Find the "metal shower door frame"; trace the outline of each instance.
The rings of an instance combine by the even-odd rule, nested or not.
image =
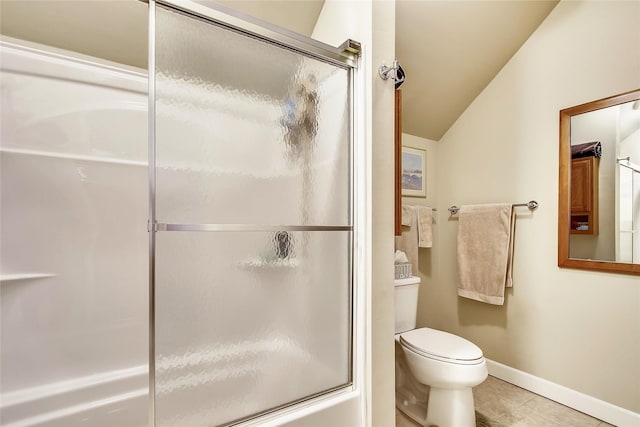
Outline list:
[[[191,0],[141,0],[148,3],[149,9],[148,36],[148,111],[149,217],[148,223],[149,241],[149,405],[148,412],[149,426],[156,427],[155,387],[156,313],[155,273],[156,233],[160,231],[199,231],[203,232],[228,231],[349,231],[350,321],[349,382],[334,389],[328,390],[262,413],[250,416],[249,419],[270,413],[303,401],[307,401],[353,385],[356,359],[354,355],[355,325],[355,314],[356,270],[354,266],[356,249],[355,238],[358,228],[355,201],[356,172],[355,141],[355,72],[358,65],[361,48],[360,42],[349,39],[338,47],[334,47],[243,14],[217,4],[204,6]],[[306,56],[329,63],[347,70],[349,83],[348,97],[349,113],[349,157],[349,225],[327,225],[321,226],[297,225],[219,224],[180,224],[158,223],[156,216],[156,126],[155,66],[156,37],[156,4],[196,19],[200,19],[243,35],[261,40]]]

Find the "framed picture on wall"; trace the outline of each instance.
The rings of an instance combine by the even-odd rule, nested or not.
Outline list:
[[[402,151],[401,176],[401,180],[402,196],[421,197],[426,197],[426,152],[427,151],[403,146]]]

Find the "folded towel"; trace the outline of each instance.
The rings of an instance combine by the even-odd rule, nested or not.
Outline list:
[[[490,205],[478,205],[462,206],[458,214],[459,220],[457,241],[459,281],[458,295],[464,297],[501,306],[504,302],[504,288],[512,286],[512,270],[513,242],[515,222],[514,212],[512,204],[492,204]]]
[[[418,246],[424,248],[432,248],[432,231],[433,213],[432,208],[425,206],[416,206],[417,210],[418,224]]]
[[[411,205],[402,205],[401,225],[406,226],[410,226],[413,224],[415,217],[416,213],[415,206]]]

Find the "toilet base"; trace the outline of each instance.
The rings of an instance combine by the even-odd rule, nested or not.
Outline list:
[[[396,391],[396,408],[406,415],[414,421],[421,425],[424,425],[427,412],[427,401],[416,399],[413,394],[404,388]]]
[[[435,426],[442,427],[476,427],[474,402],[471,388],[457,389],[440,389],[432,386],[430,390],[427,409],[426,419],[423,424],[427,427]]]

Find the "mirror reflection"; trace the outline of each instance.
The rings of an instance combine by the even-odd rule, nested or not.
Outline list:
[[[569,258],[640,264],[640,100],[636,99],[624,103],[570,116],[570,139],[571,149]]]

